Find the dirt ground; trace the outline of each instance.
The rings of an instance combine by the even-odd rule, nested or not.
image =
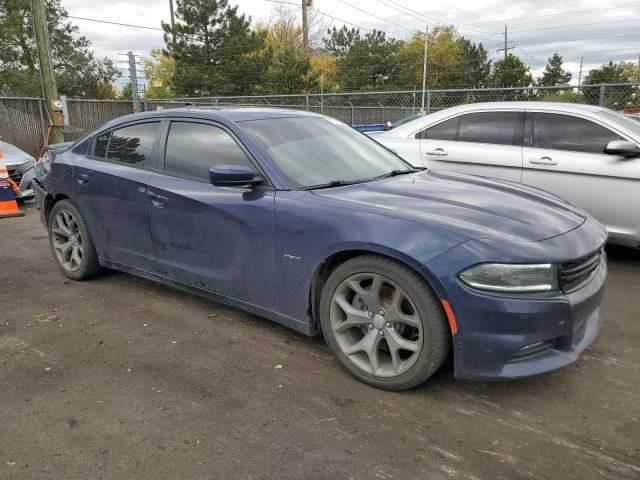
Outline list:
[[[512,383],[474,383],[455,380],[447,367],[421,388],[405,393],[387,393],[360,384],[341,369],[321,339],[310,339],[258,317],[121,273],[110,273],[88,282],[66,281],[50,257],[46,235],[34,209],[25,217],[0,221],[0,479],[216,479],[306,478],[315,479],[640,479],[640,251],[609,248],[610,274],[606,297],[606,322],[600,335],[577,364],[551,374]]]

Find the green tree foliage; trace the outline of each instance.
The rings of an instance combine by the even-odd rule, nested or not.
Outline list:
[[[304,92],[308,93],[317,89],[318,80],[318,76],[312,71],[310,59],[298,48],[294,46],[284,48],[274,52],[267,74],[266,89],[278,93],[299,93]]]
[[[398,81],[400,68],[398,53],[400,43],[394,39],[387,38],[384,32],[375,30],[362,36],[358,29],[348,29],[344,27],[338,31],[335,27],[327,32],[329,37],[324,39],[325,49],[338,57],[336,68],[336,80],[340,89],[345,91],[364,90],[380,90],[396,85]]]
[[[155,48],[151,50],[150,59],[145,59],[144,64],[144,69],[145,77],[148,82],[146,92],[147,98],[155,99],[175,97],[175,93],[171,87],[171,84],[175,70],[175,62],[174,58],[164,54],[160,48]]]
[[[533,79],[529,67],[521,61],[519,57],[510,54],[505,59],[495,62],[491,76],[491,81],[495,86],[506,87],[516,87],[531,86]]]
[[[615,63],[611,61],[606,64],[601,65],[601,67],[590,70],[583,83],[588,84],[624,83],[628,83],[633,81],[632,73],[625,62]]]
[[[568,85],[572,77],[572,74],[562,68],[564,58],[557,53],[554,53],[548,60],[543,75],[539,81],[540,85],[547,86]]]
[[[598,68],[590,70],[583,83],[585,85],[609,84],[630,83],[634,81],[637,70],[637,66],[624,62],[615,63],[611,61],[602,65]],[[609,107],[622,108],[635,103],[635,99],[640,96],[638,89],[625,86],[610,87],[605,88],[604,105]],[[599,103],[599,95],[595,94],[589,95],[590,103],[595,104]]]
[[[490,79],[491,69],[491,62],[488,58],[488,52],[481,43],[477,45],[466,38],[460,37],[457,41],[459,52],[459,58],[457,66],[457,85],[461,87],[468,87],[479,88],[485,86]]]
[[[172,81],[172,89],[180,96],[200,95],[251,94],[264,80],[270,61],[270,52],[265,46],[265,33],[252,31],[250,27],[250,19],[238,13],[237,7],[228,6],[228,0],[178,0],[176,8],[176,21],[174,30],[170,25],[163,23],[164,37],[167,47],[165,53],[175,58],[175,71]]]
[[[90,50],[90,42],[83,36],[77,36],[78,28],[67,21],[67,13],[58,0],[46,0],[46,11],[53,66],[59,93],[75,97],[112,98],[116,93],[110,82],[120,74],[109,59],[96,60]],[[0,93],[6,94],[38,96],[42,95],[36,44],[29,0],[0,0]]]

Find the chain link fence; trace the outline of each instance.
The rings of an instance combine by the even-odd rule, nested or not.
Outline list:
[[[351,125],[381,124],[388,121],[393,122],[420,112],[423,99],[423,91],[394,91],[390,92],[372,92],[218,97],[143,100],[142,109],[148,111],[182,107],[189,105],[200,107],[272,107],[311,111],[333,117]],[[554,101],[600,105],[616,110],[632,107],[640,107],[640,84],[608,84],[604,85],[586,85],[579,87],[538,87],[429,90],[424,93],[425,111],[429,113],[462,104],[501,101]],[[43,142],[48,122],[42,98],[16,98],[0,97],[0,139],[11,143],[33,155],[37,154]],[[74,140],[111,119],[133,112],[132,101],[68,99],[69,125],[63,129],[65,140]]]

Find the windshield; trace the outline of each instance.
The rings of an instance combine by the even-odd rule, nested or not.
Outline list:
[[[278,169],[299,187],[311,187],[335,182],[352,183],[367,181],[394,171],[413,171],[412,167],[401,159],[372,140],[337,120],[321,117],[296,117],[246,121],[238,123],[241,127],[265,152]]]
[[[628,130],[633,136],[635,141],[640,141],[640,122],[639,122],[628,116],[614,111],[606,110],[602,112],[614,126]]]

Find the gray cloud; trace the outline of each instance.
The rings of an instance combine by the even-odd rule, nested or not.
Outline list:
[[[528,1],[490,0],[482,2],[467,0],[444,2],[427,2],[410,0],[313,0],[315,9],[368,29],[382,29],[395,38],[408,38],[413,32],[424,29],[427,22],[433,26],[441,22],[455,24],[460,33],[474,41],[483,43],[496,60],[501,56],[494,51],[502,46],[504,24],[508,24],[510,45],[515,47],[514,52],[532,67],[534,75],[540,75],[548,57],[557,52],[564,56],[565,66],[577,78],[580,58],[584,57],[585,71],[609,60],[637,62],[640,51],[640,2],[588,0],[569,1],[547,0]],[[69,15],[155,27],[160,27],[160,22],[169,20],[168,0],[125,1],[106,2],[102,0],[61,0]],[[92,43],[96,57],[106,56],[114,60],[124,60],[119,54],[131,50],[142,56],[147,55],[151,47],[163,47],[162,32],[95,23],[73,19],[80,30]],[[229,0],[239,5],[240,12],[251,15],[254,21],[267,19],[275,5],[265,0]],[[366,11],[369,15],[348,6],[344,2]],[[342,23],[336,20],[331,20],[339,27]],[[572,12],[564,15],[554,15],[561,12]]]

